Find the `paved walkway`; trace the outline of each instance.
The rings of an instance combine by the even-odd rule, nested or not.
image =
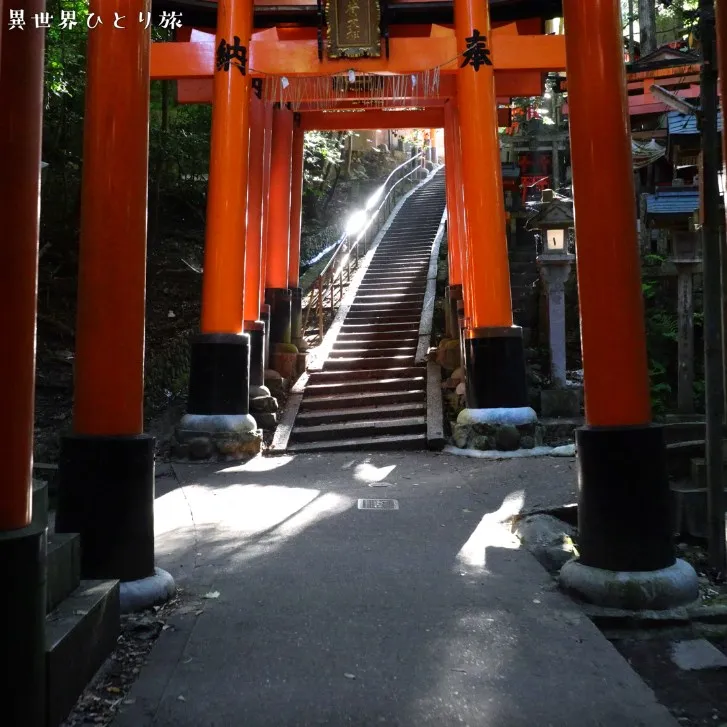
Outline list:
[[[184,591],[185,604],[164,631],[114,727],[273,727],[397,725],[401,727],[675,727],[676,723],[598,630],[556,589],[546,572],[497,522],[518,510],[574,501],[574,460],[549,458],[486,462],[441,453],[343,453],[259,459],[240,467],[175,466],[176,478],[157,479],[158,565],[171,571]],[[397,498],[397,511],[357,510],[357,498]],[[368,483],[384,481],[389,487],[371,487]]]

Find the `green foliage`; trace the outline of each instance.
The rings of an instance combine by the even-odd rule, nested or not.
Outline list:
[[[326,193],[322,186],[326,180],[326,175],[329,169],[340,165],[342,161],[342,154],[345,144],[350,132],[341,133],[337,132],[310,131],[305,133],[304,146],[304,183],[305,191],[319,196]]]

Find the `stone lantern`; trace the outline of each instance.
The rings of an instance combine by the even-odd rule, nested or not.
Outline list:
[[[574,226],[573,202],[556,198],[552,190],[544,190],[539,212],[528,223],[528,228],[538,230],[542,240],[542,250],[536,260],[546,289],[548,305],[550,364],[550,372],[553,390],[541,392],[541,415],[546,416],[578,415],[580,409],[580,391],[566,389],[566,337],[565,314],[565,288],[575,256],[568,251],[570,231]]]

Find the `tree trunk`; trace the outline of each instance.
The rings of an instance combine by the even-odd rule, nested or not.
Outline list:
[[[656,17],[655,0],[639,0],[639,19],[640,52],[642,58],[656,49]]]

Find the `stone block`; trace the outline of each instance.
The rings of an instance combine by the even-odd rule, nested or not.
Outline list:
[[[299,352],[297,355],[295,373],[296,371],[296,378],[300,377],[306,371],[307,361],[307,354],[304,352]]]
[[[720,669],[727,668],[727,656],[705,639],[692,639],[672,643],[671,659],[680,669],[688,671]]]
[[[546,418],[557,417],[576,417],[580,415],[583,392],[580,386],[560,389],[545,389],[540,392],[540,412],[542,416]]]
[[[262,412],[254,414],[256,421],[259,427],[264,430],[273,430],[277,425],[277,414],[273,412]]]
[[[675,483],[671,485],[672,509],[674,520],[673,526],[674,532],[699,538],[708,538],[707,517],[707,488],[699,488]],[[725,492],[725,501],[727,504],[727,486]]]
[[[80,582],[80,536],[76,533],[61,533],[49,532],[47,546],[47,601],[46,612],[49,613],[54,609],[78,587]]]
[[[292,379],[296,377],[298,353],[278,352],[274,352],[271,356],[271,364],[274,370],[278,372],[283,379]]]
[[[498,428],[495,437],[495,441],[496,449],[500,451],[512,451],[517,450],[520,446],[520,440],[521,436],[517,427],[510,425],[505,425]]]
[[[249,408],[251,413],[257,419],[257,414],[262,413],[273,413],[279,411],[279,405],[277,399],[272,396],[262,396],[250,399]]]
[[[535,514],[518,520],[513,530],[523,544],[536,558],[544,567],[552,573],[558,572],[563,565],[578,554],[573,540],[576,535],[576,528],[548,514]]]
[[[447,372],[453,372],[461,367],[460,350],[459,341],[455,339],[443,339],[440,343],[436,355],[436,362]]]
[[[56,727],[65,719],[83,690],[116,645],[120,627],[119,588],[118,581],[85,581],[48,616],[46,622],[46,662],[48,727]]]
[[[212,453],[212,444],[210,438],[206,436],[199,436],[192,439],[188,442],[189,450],[189,457],[192,459],[206,459],[210,457]]]

